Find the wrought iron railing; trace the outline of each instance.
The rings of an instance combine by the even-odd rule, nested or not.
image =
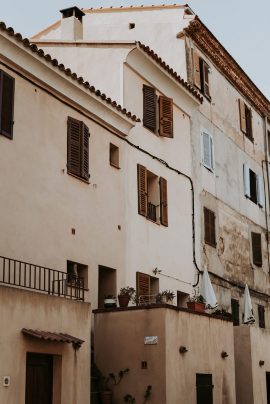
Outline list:
[[[148,218],[153,221],[156,221],[156,205],[155,205],[150,202],[148,202],[148,206],[147,217]]]
[[[29,289],[48,294],[84,301],[84,279],[75,275],[41,266],[20,261],[5,257],[0,256],[0,283],[9,285],[15,287]]]

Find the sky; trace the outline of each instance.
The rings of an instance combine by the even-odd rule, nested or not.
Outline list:
[[[264,94],[270,99],[270,26],[269,22],[270,8],[270,0],[235,0],[190,0],[188,4],[241,66]],[[60,17],[59,10],[75,5],[81,8],[117,6],[121,5],[125,6],[146,4],[173,4],[174,0],[170,1],[162,0],[104,0],[100,1],[94,0],[47,0],[43,1],[31,0],[0,0],[0,21],[4,21],[7,25],[13,27],[16,32],[20,32],[24,36],[29,37],[51,24]],[[185,3],[186,1],[176,3]]]

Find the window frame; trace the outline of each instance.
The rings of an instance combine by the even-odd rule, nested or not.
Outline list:
[[[201,130],[201,147],[202,165],[208,170],[213,173],[214,171],[214,146],[213,135],[210,134],[209,131],[203,128]],[[207,135],[210,140],[210,146],[211,144],[210,151],[211,165],[209,165],[205,162],[204,143],[204,135]]]
[[[265,306],[258,304],[258,318],[259,328],[263,328],[264,329],[266,328],[265,321]]]
[[[255,266],[260,267],[264,266],[263,265],[263,260],[262,241],[262,235],[261,233],[253,232],[252,230],[251,235],[251,242],[252,258],[252,262]],[[259,239],[260,248],[259,255],[260,256],[256,255],[258,251],[256,249],[256,244],[258,241]],[[257,237],[257,241],[256,239]]]
[[[119,147],[114,144],[110,142],[109,147],[109,161],[111,166],[115,168],[120,169],[119,158]],[[115,159],[116,161],[117,159],[117,163],[116,163],[112,160],[114,160],[113,154],[116,153],[117,155]]]
[[[231,309],[233,325],[235,326],[239,326],[240,324],[240,313],[239,311],[240,307],[239,300],[232,298],[231,301]]]
[[[14,114],[15,94],[15,79],[14,77],[9,75],[6,71],[2,70],[0,70],[0,135],[1,135],[11,140],[13,139],[14,118]],[[9,110],[11,118],[11,128],[10,132],[5,131],[7,130],[2,129],[2,118],[3,110],[2,110],[4,102],[3,99],[3,92],[4,76],[11,80],[12,84],[11,105],[11,110]]]
[[[204,240],[205,244],[209,245],[214,248],[216,248],[217,245],[216,240],[216,216],[215,212],[204,206]],[[206,222],[206,214],[208,214],[209,222],[208,224],[209,228],[209,239],[207,239]],[[214,240],[212,240],[212,233],[211,229],[214,229]],[[213,221],[211,224],[211,218],[215,219],[214,220],[214,224]]]

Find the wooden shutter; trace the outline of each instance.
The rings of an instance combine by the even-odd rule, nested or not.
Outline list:
[[[259,233],[253,233],[252,231],[251,235],[252,239],[252,245],[253,261],[254,265],[262,267],[262,257],[261,238],[261,234]]]
[[[209,67],[205,61],[202,62],[203,76],[203,91],[204,95],[208,98],[211,98],[210,94],[209,77]]]
[[[173,100],[170,98],[165,97],[160,95],[159,100],[159,135],[165,137],[173,138]]]
[[[242,132],[246,134],[247,132],[247,123],[246,121],[245,104],[243,100],[239,99],[239,104],[240,122],[240,127]]]
[[[265,198],[264,189],[264,184],[263,177],[259,175],[257,175],[257,198],[258,204],[260,207],[264,207]]]
[[[239,311],[239,301],[235,299],[231,299],[231,306],[232,316],[233,324],[234,326],[238,326],[240,324]]]
[[[244,195],[249,198],[250,198],[251,193],[250,190],[250,170],[248,165],[246,164],[244,164],[243,167],[243,175],[244,191]]]
[[[150,294],[150,276],[146,274],[138,272],[136,274],[136,285],[137,295],[138,297],[143,296],[149,296]]]
[[[211,171],[213,168],[213,143],[212,136],[205,132],[202,132],[202,153],[203,157],[202,159],[204,166],[210,169]]]
[[[160,178],[159,182],[160,184],[160,221],[162,225],[167,226],[168,226],[168,207],[167,188],[167,180],[161,177]]]
[[[86,125],[82,123],[82,127],[81,146],[81,154],[82,158],[81,167],[81,175],[84,179],[89,180],[89,138],[90,134],[89,133],[89,129]]]
[[[10,76],[3,71],[0,71],[0,133],[5,136],[11,139],[13,138],[13,127],[14,121],[13,123],[14,101],[14,94],[15,82],[14,78]]]
[[[205,243],[210,245],[214,247],[216,247],[216,243],[215,224],[215,213],[205,207],[204,208],[204,219],[205,239]]]
[[[147,204],[148,200],[147,193],[147,169],[143,166],[138,164],[137,167],[138,188],[138,213],[144,216],[147,216]]]
[[[156,96],[155,89],[152,87],[145,85],[143,85],[143,125],[150,130],[154,132],[156,131]]]
[[[259,327],[261,328],[265,328],[265,310],[264,306],[260,305],[258,305],[258,311],[259,323]]]
[[[73,118],[69,117],[68,120],[68,144],[67,167],[69,172],[78,176],[82,175],[81,174],[81,122]]]
[[[197,52],[193,49],[193,75],[194,85],[201,90],[201,81],[200,64],[200,58]]]

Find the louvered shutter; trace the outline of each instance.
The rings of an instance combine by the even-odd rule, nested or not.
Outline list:
[[[143,85],[143,125],[150,130],[154,132],[156,131],[156,100],[156,96],[155,89],[152,87],[145,85]]]
[[[143,166],[138,164],[137,167],[138,187],[138,213],[144,216],[147,216],[147,199],[148,201],[147,194],[147,169]]]
[[[245,104],[243,100],[239,99],[239,105],[240,123],[240,127],[242,132],[246,134],[247,132],[247,126],[246,117],[245,108]]]
[[[201,90],[201,81],[200,64],[200,58],[197,52],[193,49],[193,69],[194,85]]]
[[[204,166],[212,170],[213,168],[213,143],[212,138],[208,133],[204,132],[202,132],[202,152],[203,158],[202,158]]]
[[[257,175],[257,198],[258,204],[260,207],[264,207],[265,198],[264,189],[264,184],[263,177],[259,175]]]
[[[210,245],[214,247],[216,247],[216,243],[215,224],[215,215],[212,211],[205,207],[204,208],[204,219],[205,239],[205,243]]]
[[[164,137],[173,138],[173,100],[170,98],[165,97],[160,95],[159,100],[159,135]]]
[[[210,98],[210,93],[209,76],[209,67],[206,62],[203,61],[203,91],[205,96],[209,98]]]
[[[150,294],[150,276],[146,274],[138,272],[136,274],[136,286],[138,299],[141,296],[149,296]]]
[[[244,191],[244,195],[249,198],[250,198],[250,170],[248,165],[246,164],[244,164],[243,167],[243,175]]]
[[[168,226],[168,207],[167,188],[167,180],[161,177],[160,178],[160,221],[162,225],[167,226]]]
[[[82,143],[81,139],[82,125],[81,121],[79,121],[73,118],[69,117],[68,120],[68,131],[67,148],[68,152],[67,159],[67,167],[69,172],[78,176],[81,176],[81,155]]]
[[[81,175],[84,179],[89,180],[89,136],[89,131],[88,127],[84,124],[82,123],[81,149],[82,153],[81,152],[82,157],[81,168]]]
[[[253,233],[253,232],[251,233],[252,239],[252,245],[253,259],[253,263],[257,266],[262,266],[262,258],[261,239],[261,234],[259,233]]]
[[[0,133],[5,136],[11,139],[13,138],[13,126],[14,98],[14,94],[15,82],[14,78],[2,71],[0,71]]]

